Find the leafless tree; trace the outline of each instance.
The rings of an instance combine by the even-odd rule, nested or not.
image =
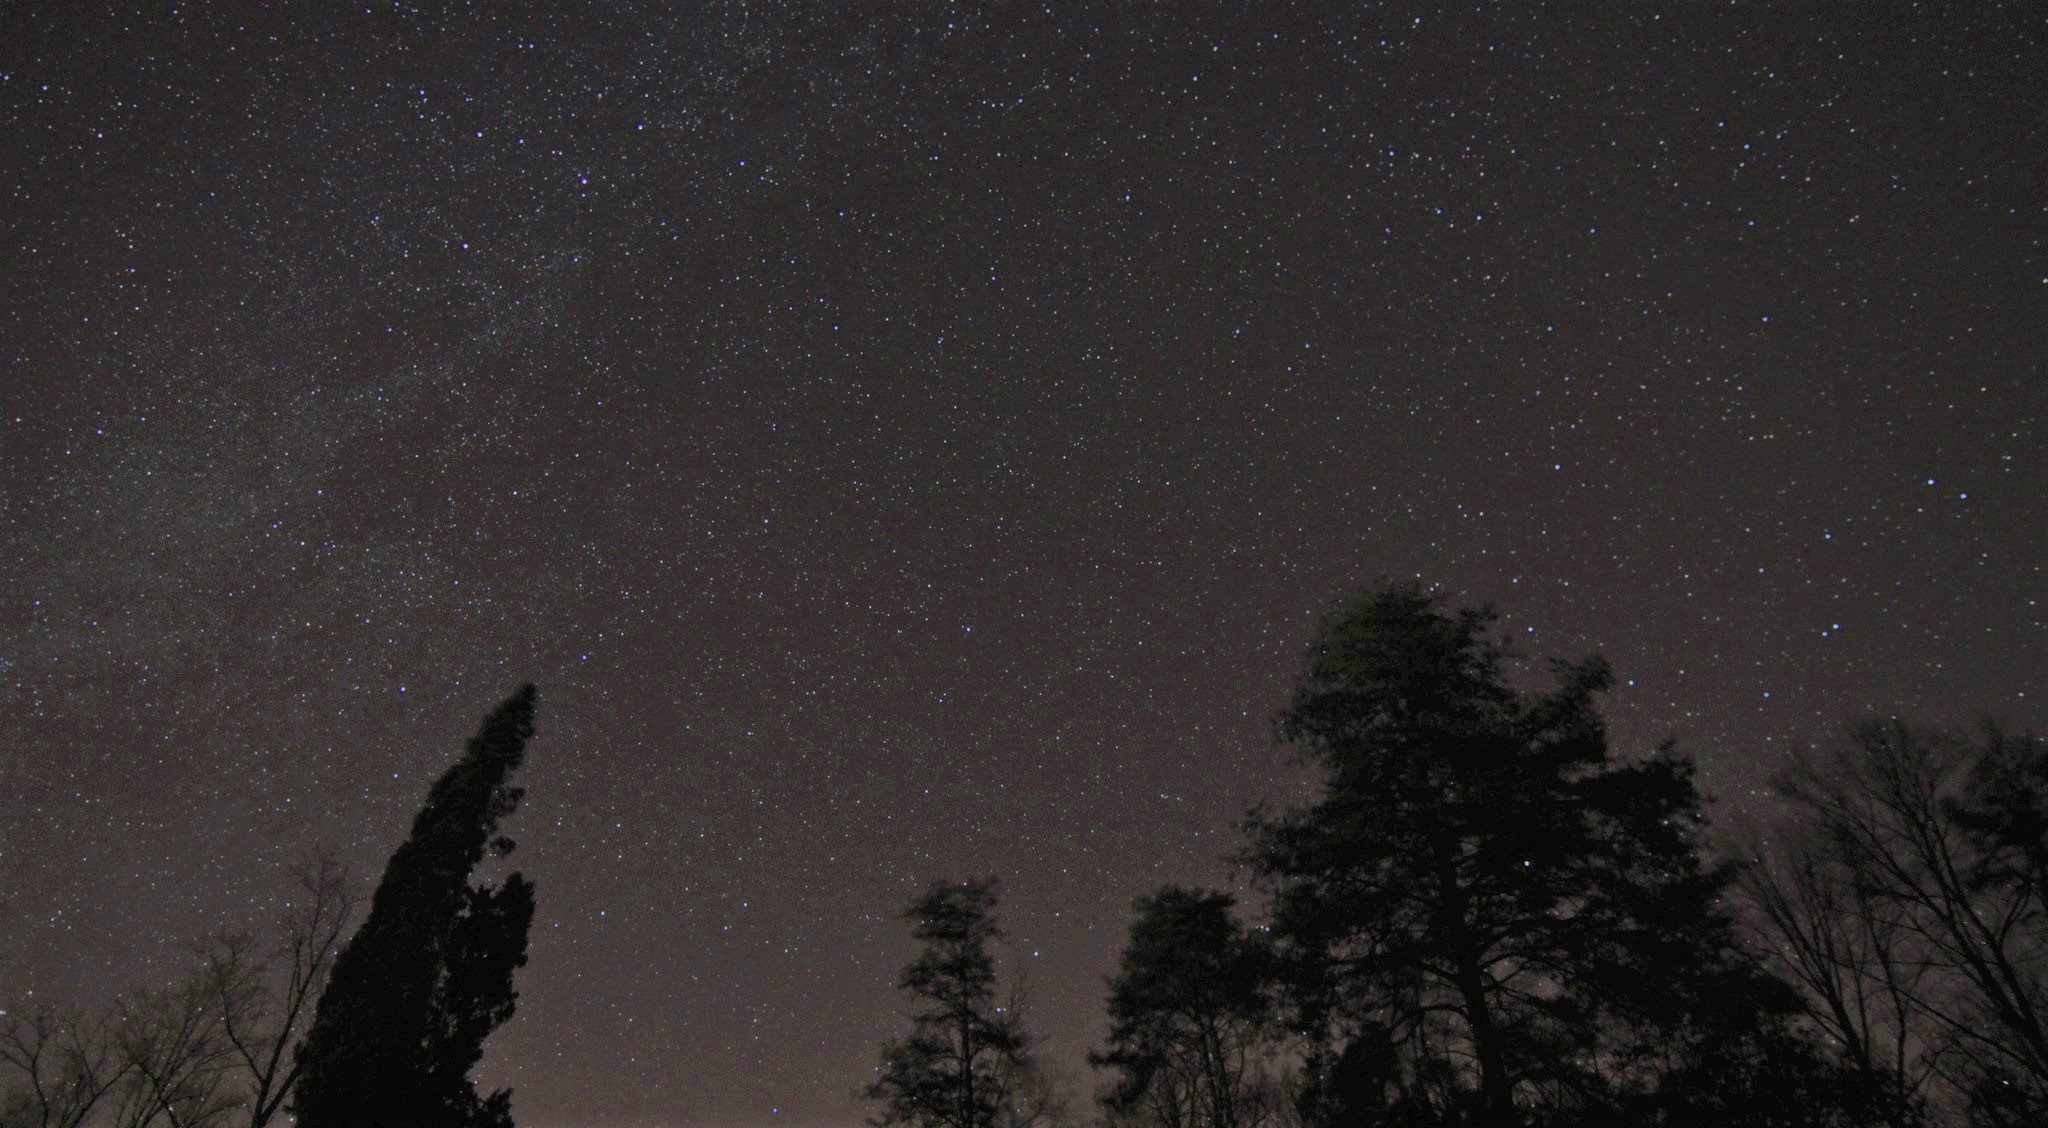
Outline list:
[[[0,1099],[0,1123],[9,1128],[80,1128],[123,1082],[127,1072],[105,1022],[64,1016],[47,1009],[38,1009],[26,1014],[6,1014],[0,1025],[0,1064],[14,1075],[11,1086]]]
[[[280,918],[274,942],[267,950],[249,933],[221,932],[207,942],[199,981],[218,1016],[234,1069],[242,1078],[247,1128],[265,1128],[277,1117],[289,1097],[299,1069],[292,1049],[302,1035],[361,898],[337,861],[324,857],[296,869],[298,891]]]
[[[194,976],[172,987],[136,993],[118,1002],[115,1046],[125,1070],[114,1107],[113,1128],[218,1128],[225,1123],[238,1100],[229,1083],[230,1049],[222,1031],[221,1014],[212,1004],[202,978]]]
[[[1756,848],[1757,860],[1737,881],[1769,952],[1786,978],[1803,989],[1812,1021],[1877,1095],[1880,1114],[1891,1128],[1908,1128],[1921,1122],[1929,1089],[1938,1083],[1937,1068],[1942,1041],[1934,1019],[1917,1000],[1930,969],[1916,935],[1901,914],[1883,904],[1811,835],[1792,828],[1768,853]]]
[[[1902,1119],[1923,1101],[1934,1115],[1966,1113],[1976,1123],[2037,1123],[2048,1107],[2048,883],[2039,880],[2048,813],[2041,790],[2024,787],[2048,777],[2048,755],[2031,738],[2014,740],[1991,728],[1979,735],[1917,728],[1892,720],[1859,725],[1840,746],[1800,762],[1780,781],[1791,817],[1772,858],[1753,867],[1745,886],[1758,923],[1789,976],[1805,989],[1811,1016],[1856,1065],[1889,1085],[1888,1115]]]
[[[47,1010],[12,1016],[0,1015],[0,1128],[227,1128],[231,1123],[263,1128],[277,1121],[297,1078],[296,1048],[361,899],[337,861],[324,857],[295,868],[296,888],[269,936],[222,930],[199,945],[200,965],[174,986],[134,992],[115,1000],[102,1020],[69,1019]]]

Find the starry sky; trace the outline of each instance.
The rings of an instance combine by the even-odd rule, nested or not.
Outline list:
[[[0,994],[83,1004],[177,976],[208,929],[268,921],[297,859],[326,848],[372,879],[433,780],[488,708],[530,679],[542,698],[515,836],[540,898],[519,1010],[481,1067],[528,1127],[850,1125],[881,1041],[905,1028],[893,978],[914,951],[898,911],[932,879],[990,873],[1046,1061],[1080,1094],[1131,898],[1167,880],[1241,887],[1230,861],[1247,806],[1302,795],[1307,779],[1269,730],[1318,613],[1346,586],[1412,576],[1496,605],[1531,659],[1605,652],[1622,679],[1606,705],[1623,753],[1676,737],[1729,817],[1752,805],[1787,754],[1863,711],[2040,724],[2048,594],[2048,20],[2038,3],[894,4],[375,3],[361,5],[13,3],[0,28]]]

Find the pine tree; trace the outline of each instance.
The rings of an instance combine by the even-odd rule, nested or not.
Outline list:
[[[1490,609],[1452,609],[1417,585],[1391,585],[1357,595],[1324,622],[1278,732],[1326,774],[1320,802],[1276,817],[1254,817],[1249,861],[1272,888],[1273,930],[1293,1025],[1311,1033],[1305,1057],[1309,1119],[1325,1123],[1482,1124],[1684,1121],[1687,1103],[1752,1085],[1777,1093],[1787,1087],[1742,1068],[1784,1059],[1793,998],[1746,956],[1719,901],[1727,875],[1700,860],[1701,803],[1687,760],[1668,751],[1628,763],[1612,759],[1594,697],[1612,681],[1603,660],[1552,664],[1557,688],[1534,694],[1511,686]],[[1760,1108],[1720,1123],[1775,1123],[1783,1108]]]
[[[391,856],[362,926],[338,958],[299,1053],[294,1110],[300,1128],[510,1128],[510,1092],[503,1089],[481,1099],[467,1073],[481,1057],[483,1039],[512,1015],[516,999],[512,973],[526,962],[526,936],[534,910],[533,885],[515,872],[497,884],[471,884],[471,875],[487,853],[502,857],[514,848],[511,840],[497,835],[498,823],[515,811],[523,792],[507,784],[533,731],[535,691],[529,684],[490,714],[459,760],[433,786],[405,841]]]
[[[1134,902],[1135,916],[1117,974],[1109,981],[1108,1011],[1111,1023],[1106,1050],[1089,1055],[1091,1066],[1111,1071],[1113,1082],[1098,1100],[1115,1123],[1174,1128],[1258,1128],[1281,1110],[1278,1087],[1264,1067],[1276,1039],[1271,1005],[1264,989],[1268,958],[1267,948],[1232,917],[1233,900],[1228,894],[1166,886]]]
[[[992,880],[935,883],[903,913],[925,950],[903,971],[899,985],[915,999],[911,1036],[885,1045],[880,1075],[863,1095],[883,1106],[871,1123],[880,1126],[905,1125],[915,1128],[1017,1128],[1038,1118],[1043,1096],[1036,1090],[1026,1036],[1015,1008],[998,1002],[994,962],[987,945],[1001,937],[993,916],[997,888]]]

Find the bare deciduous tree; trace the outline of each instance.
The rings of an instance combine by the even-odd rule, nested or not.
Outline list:
[[[113,1128],[220,1128],[238,1100],[228,1084],[229,1048],[221,1031],[220,1013],[212,1006],[202,980],[195,976],[168,988],[139,992],[116,1003],[115,1047],[125,1071],[114,1109]]]
[[[199,945],[200,965],[174,986],[132,992],[112,1002],[103,1019],[72,1019],[46,1009],[0,1018],[0,1128],[224,1128],[233,1122],[263,1128],[277,1120],[298,1076],[294,1052],[360,899],[337,861],[324,857],[294,869],[298,884],[270,936],[223,930]]]
[[[1776,860],[1751,868],[1745,888],[1768,945],[1805,992],[1810,1015],[1856,1065],[1888,1085],[1887,1117],[1904,1124],[1920,1104],[1937,1116],[1967,1115],[1973,1124],[2040,1123],[2048,1107],[2048,885],[2042,879],[2048,804],[2038,783],[2048,776],[2048,755],[2036,741],[1986,729],[1979,735],[1915,728],[1892,719],[1858,726],[1844,744],[1797,764],[1779,783],[1792,813]]]
[[[127,1072],[104,1021],[68,1017],[44,1008],[25,1014],[6,1014],[0,1025],[0,1063],[16,1075],[16,1084],[0,1104],[0,1123],[9,1128],[80,1128],[123,1080]]]
[[[221,1032],[243,1084],[247,1128],[266,1128],[282,1110],[299,1074],[293,1049],[301,1036],[360,900],[339,863],[325,856],[295,870],[299,891],[284,909],[272,949],[265,953],[248,933],[221,932],[207,942],[199,981],[220,1016]]]
[[[1934,1019],[1917,1000],[1929,970],[1916,936],[1903,916],[1880,902],[1811,836],[1795,830],[1768,855],[1752,846],[1758,861],[1743,871],[1737,886],[1748,901],[1766,948],[1784,975],[1805,992],[1810,1017],[1876,1097],[1878,1112],[1891,1128],[1908,1128],[1922,1121],[1929,1088],[1936,1084],[1940,1039],[1932,1036]]]

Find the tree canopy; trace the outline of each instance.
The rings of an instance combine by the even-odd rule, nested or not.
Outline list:
[[[1114,1081],[1100,1102],[1112,1117],[1172,1128],[1258,1128],[1281,1110],[1278,1086],[1265,1067],[1275,1044],[1274,1016],[1266,990],[1269,949],[1232,917],[1233,898],[1226,894],[1167,886],[1136,900],[1130,939],[1109,987],[1108,1008],[1110,1023],[1107,1050],[1090,1055],[1091,1065],[1113,1071]]]
[[[1595,699],[1613,680],[1602,658],[1551,662],[1552,689],[1517,689],[1507,664],[1512,655],[1488,608],[1455,608],[1415,584],[1392,584],[1353,595],[1322,623],[1277,731],[1325,776],[1320,800],[1295,810],[1253,817],[1248,861],[1270,889],[1281,995],[1307,1040],[1305,1113],[1317,1123],[1525,1124],[1626,1114],[1649,1123],[1709,1092],[1760,1083],[1758,1043],[1786,1031],[1792,998],[1743,956],[1720,898],[1727,875],[1700,860],[1701,805],[1689,761],[1668,748],[1632,761],[1612,756]]]
[[[935,883],[903,912],[923,950],[902,972],[899,986],[913,997],[912,1033],[885,1046],[879,1075],[864,1094],[882,1107],[871,1123],[919,1128],[1019,1128],[1037,1119],[1044,1105],[1032,1072],[1028,1041],[1017,1008],[998,998],[996,965],[988,946],[1002,937],[993,915],[998,893],[993,879]]]
[[[497,834],[500,821],[515,812],[523,793],[507,781],[520,764],[533,729],[535,690],[529,684],[490,713],[457,762],[433,786],[404,843],[393,853],[372,899],[368,917],[336,961],[298,1056],[300,1071],[292,1104],[300,1128],[511,1128],[509,1089],[480,1098],[467,1074],[481,1057],[483,1039],[512,1015],[517,1000],[512,974],[526,962],[526,937],[534,910],[533,886],[515,871],[497,883],[472,883],[472,874],[488,853],[503,857],[514,842]]]

